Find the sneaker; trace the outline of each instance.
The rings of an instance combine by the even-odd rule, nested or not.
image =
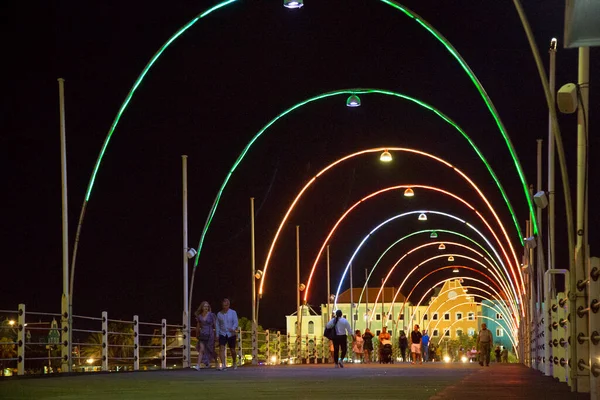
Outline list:
[[[416,363],[413,361],[411,361],[411,364],[414,365]]]
[[[234,365],[233,368],[235,370],[237,370],[238,366],[236,365]]]
[[[225,368],[221,366],[218,366],[216,369],[219,371],[223,371]]]
[[[339,367],[338,363],[335,363],[335,368],[339,368]]]
[[[191,368],[197,371],[198,371],[202,368],[201,367],[197,365],[193,365]]]
[[[339,366],[340,368],[344,368],[343,362],[340,360],[339,362]]]

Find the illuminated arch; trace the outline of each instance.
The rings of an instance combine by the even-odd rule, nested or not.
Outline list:
[[[456,195],[451,192],[433,186],[410,184],[404,184],[402,185],[390,186],[367,195],[347,209],[334,225],[323,242],[313,263],[307,282],[304,298],[306,304],[313,276],[319,261],[329,241],[343,220],[357,207],[361,204],[381,194],[396,190],[408,188],[429,190],[437,192],[453,198],[459,201],[465,205],[471,210],[474,211],[488,229],[506,256],[506,252],[503,248],[503,244],[485,218],[470,204],[459,196]],[[510,259],[506,260],[510,263]]]
[[[127,95],[112,123],[95,164],[86,190],[79,218],[73,250],[71,270],[70,296],[72,299],[73,291],[74,271],[79,239],[84,217],[101,161],[121,117],[137,89],[141,84],[150,69],[169,46],[186,31],[197,22],[214,11],[236,2],[238,0],[225,0],[201,13],[184,25],[169,38],[150,59],[134,83]],[[531,219],[533,223],[534,234],[537,234],[537,223],[533,205],[528,192],[528,188],[522,168],[511,142],[494,105],[477,78],[464,59],[446,38],[425,20],[406,7],[395,1],[389,0],[379,0],[384,3],[402,12],[420,25],[445,47],[448,51],[458,62],[477,89],[494,119],[508,147],[522,185],[529,208]],[[266,129],[266,127],[255,136],[240,155],[218,192],[202,232],[194,262],[194,276],[206,233],[216,210],[220,196],[232,173],[256,138]],[[521,244],[524,244],[520,228],[507,196],[492,170],[486,163],[488,170],[494,178],[511,213]],[[292,107],[297,108],[308,102]],[[477,150],[478,155],[482,158],[482,154]],[[192,292],[190,289],[190,301]]]
[[[495,266],[481,254],[468,246],[452,242],[443,242],[444,243],[455,245],[465,248],[474,252],[488,262],[492,268],[491,271],[484,263],[479,263],[487,270],[491,272],[494,278],[501,285],[503,290],[507,293],[510,293],[507,280],[501,278],[505,277],[501,273],[501,271],[495,271]],[[375,306],[389,278],[397,266],[407,257],[415,251],[419,250],[428,246],[441,244],[442,242],[430,242],[412,249],[395,262],[393,266],[389,268],[387,275],[383,280],[375,302]],[[452,253],[446,253],[439,256],[441,257],[447,257],[457,255]],[[418,282],[420,283],[422,279]]]
[[[416,312],[430,292],[439,285],[452,280],[460,279],[473,281],[483,285],[495,293],[489,292],[482,288],[474,286],[462,285],[463,288],[468,289],[475,289],[484,292],[491,298],[495,297],[500,301],[505,301],[500,294],[489,284],[476,278],[465,276],[459,276],[445,279],[438,282],[425,292],[414,308],[413,312],[409,320],[409,326],[412,326]],[[506,306],[503,302],[502,305],[508,313],[506,314],[513,316],[512,321],[516,324],[518,323],[517,316],[511,314]],[[428,315],[432,304],[429,304],[423,313],[423,316]],[[441,292],[436,296],[439,297],[455,289],[453,288]],[[419,321],[424,327],[424,320],[419,320]]]
[[[446,269],[450,269],[459,268],[466,269],[479,274],[483,276],[491,282],[500,292],[504,291],[507,302],[508,302],[513,310],[514,315],[518,316],[519,314],[514,305],[517,301],[517,298],[511,298],[510,292],[507,292],[505,288],[501,288],[500,285],[503,282],[494,276],[495,280],[479,270],[466,266],[451,265],[451,266],[440,267],[426,274],[419,282],[436,272]],[[489,270],[484,264],[479,261],[468,256],[454,253],[450,254],[438,255],[427,259],[423,261],[416,266],[412,268],[401,283],[393,298],[390,308],[391,309],[394,305],[398,295],[406,282],[413,272],[414,272],[424,264],[432,260],[440,258],[444,258],[450,255],[466,259],[476,263],[484,268],[484,269]],[[405,298],[403,302],[402,309],[406,306],[406,303],[416,285],[415,285],[409,294]],[[373,307],[376,308],[376,302]]]
[[[383,226],[390,222],[408,215],[426,213],[437,215],[441,215],[453,219],[462,223],[477,233],[485,242],[494,253],[496,257],[503,267],[507,276],[510,276],[500,257],[494,247],[485,236],[472,225],[465,221],[451,214],[430,210],[419,210],[405,213],[394,216],[381,223],[365,236],[356,249],[343,272],[336,294],[336,300],[339,294],[343,282],[352,262],[366,241],[378,230]],[[398,292],[396,294],[397,297]]]
[[[326,172],[341,163],[352,158],[360,155],[385,151],[402,151],[424,156],[441,163],[452,169],[456,172],[472,186],[486,204],[497,221],[512,252],[515,265],[511,264],[511,259],[504,249],[504,247],[500,247],[510,266],[517,286],[520,278],[521,292],[525,292],[524,282],[520,273],[517,269],[518,261],[511,242],[505,229],[501,221],[490,204],[485,197],[480,189],[460,170],[441,158],[428,153],[413,149],[397,147],[379,147],[376,148],[364,150],[347,155],[335,161],[324,168],[311,178],[298,193],[285,214],[275,234],[267,255],[263,268],[263,277],[260,282],[259,289],[259,295],[263,295],[263,287],[266,277],[270,260],[279,236],[289,216],[304,193],[314,182]]]
[[[496,268],[500,269],[500,268],[493,256],[488,252],[488,250],[476,241],[469,237],[458,232],[442,229],[426,229],[409,234],[404,236],[393,243],[383,252],[375,263],[368,275],[358,300],[358,307],[362,302],[362,298],[365,291],[368,286],[368,283],[374,271],[387,252],[390,250],[397,244],[408,238],[418,234],[435,232],[440,233],[446,233],[454,235],[461,237],[470,241],[476,245],[489,256],[489,260],[495,264]]]

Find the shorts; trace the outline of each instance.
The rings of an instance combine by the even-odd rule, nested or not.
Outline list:
[[[412,343],[414,344],[411,344],[411,353],[416,353],[420,354],[421,352],[421,346],[420,342],[419,344]]]
[[[236,344],[236,336],[230,336],[228,337],[223,335],[219,335],[219,345],[222,346],[228,345],[229,349],[234,349]]]

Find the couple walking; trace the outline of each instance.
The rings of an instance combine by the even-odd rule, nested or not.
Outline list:
[[[198,339],[198,363],[191,368],[198,370],[203,368],[202,362],[209,368],[210,362],[214,359],[218,370],[223,370],[227,368],[226,350],[229,346],[233,369],[237,369],[235,349],[236,339],[236,332],[238,328],[238,320],[237,313],[230,308],[230,302],[227,298],[222,301],[222,309],[216,315],[211,312],[211,307],[207,301],[203,301],[195,313],[197,321],[196,328]],[[220,367],[217,361],[217,357],[214,350],[215,344],[215,338],[218,338],[219,346]]]

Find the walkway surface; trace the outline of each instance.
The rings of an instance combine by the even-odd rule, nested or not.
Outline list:
[[[221,372],[214,370],[180,370],[124,373],[91,373],[74,376],[9,378],[0,379],[0,399],[194,399],[204,398],[217,399],[343,399],[406,399],[410,400],[429,399],[433,400],[456,399],[552,399],[569,400],[590,399],[590,394],[573,394],[567,385],[519,364],[493,364],[489,367],[481,367],[477,364],[455,364],[430,363],[422,365],[398,364],[390,365],[347,365],[342,369],[336,369],[329,365],[309,365],[266,367],[245,367]]]

